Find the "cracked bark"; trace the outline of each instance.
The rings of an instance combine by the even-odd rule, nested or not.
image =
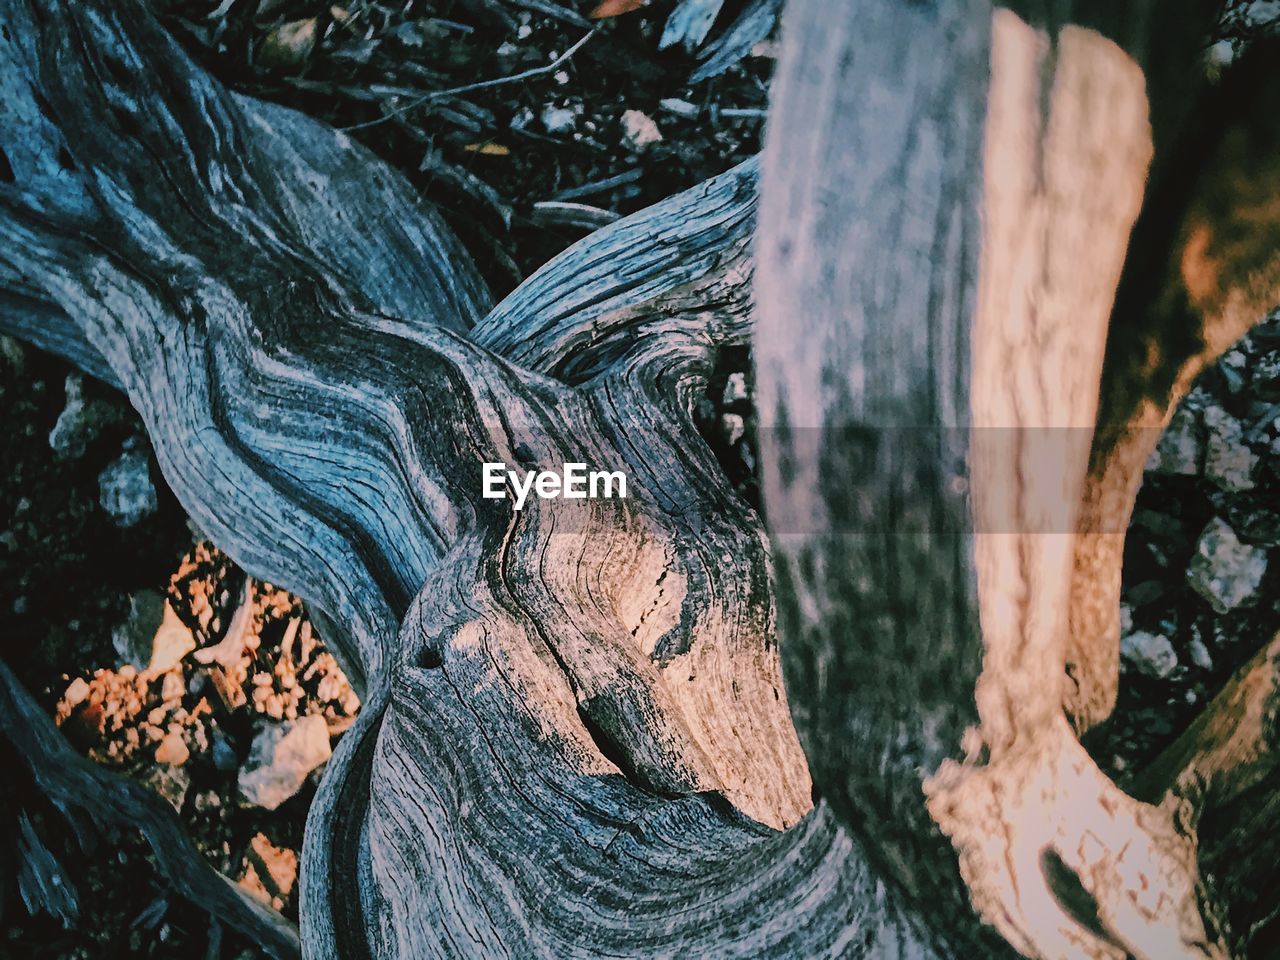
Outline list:
[[[1167,142],[1143,29],[1088,12],[1076,22],[964,0],[833,9],[814,0],[788,9],[757,223],[754,162],[591,235],[493,307],[457,242],[400,177],[345,136],[289,110],[229,93],[200,71],[134,4],[2,3],[0,142],[10,174],[0,186],[0,325],[121,386],[142,415],[166,479],[196,522],[249,571],[306,597],[365,705],[328,766],[308,819],[301,878],[301,944],[309,956],[889,955],[1222,956],[1235,943],[1215,925],[1228,912],[1199,881],[1194,817],[1125,795],[1096,768],[1071,731],[1104,715],[1114,655],[1105,588],[1119,554],[1081,574],[1091,485],[1133,408],[1097,396],[1132,344],[1107,332],[1132,230],[1160,214],[1139,210],[1151,149]],[[1226,135],[1223,149],[1254,176],[1234,207],[1190,206],[1177,263],[1195,315],[1242,329],[1275,291],[1260,236],[1211,230],[1270,190],[1258,144]],[[769,529],[730,493],[688,414],[721,348],[751,342],[758,366]],[[512,504],[480,498],[480,463],[497,460],[532,469],[573,461],[628,472],[631,500]],[[1033,485],[1041,453],[1055,465],[1052,491]],[[1076,612],[1099,596],[1097,623],[1084,628]],[[1205,334],[1204,358],[1227,344]]]

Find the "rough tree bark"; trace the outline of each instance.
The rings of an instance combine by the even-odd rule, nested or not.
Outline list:
[[[309,817],[302,869],[300,946],[308,956],[886,956],[1197,957],[1241,954],[1266,914],[1231,870],[1239,831],[1195,832],[1204,804],[1269,796],[1268,745],[1236,750],[1229,706],[1272,688],[1242,677],[1131,798],[1103,775],[1075,738],[1114,703],[1120,539],[1149,443],[1191,376],[1277,298],[1274,81],[1246,57],[1231,111],[1181,106],[1205,24],[1191,12],[1062,4],[1003,9],[978,0],[837,5],[801,0],[788,7],[756,225],[754,162],[603,230],[563,253],[494,308],[456,241],[402,179],[347,137],[289,110],[231,94],[207,76],[133,3],[0,2],[0,325],[122,387],[144,418],[166,479],[195,520],[244,567],[307,598],[365,704],[328,766]],[[688,412],[721,348],[749,343],[756,354],[768,529],[726,487]],[[528,468],[577,461],[628,473],[630,500],[512,504],[481,499],[480,463],[496,459]],[[0,721],[44,789],[71,814],[84,766],[50,767],[40,718],[6,671]],[[208,907],[288,954],[290,932],[234,901],[209,897]],[[1219,128],[1188,168],[1168,161],[1207,115]],[[136,813],[155,844],[172,834],[160,805]],[[1271,675],[1272,652],[1248,669]]]

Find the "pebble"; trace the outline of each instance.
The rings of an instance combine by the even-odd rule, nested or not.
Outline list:
[[[250,804],[273,810],[298,792],[310,772],[328,760],[331,753],[328,729],[323,717],[312,715],[294,721],[267,724],[253,740],[249,757],[240,770],[238,782],[241,793]]]
[[[1170,676],[1178,664],[1177,655],[1169,639],[1165,636],[1144,631],[1137,631],[1121,639],[1121,656],[1124,661],[1139,672],[1149,676],[1162,679]]]
[[[1240,492],[1250,490],[1254,487],[1254,473],[1258,463],[1258,458],[1243,440],[1243,428],[1238,420],[1218,406],[1210,406],[1203,411],[1203,419],[1206,429],[1205,476],[1221,489],[1228,492]]]
[[[630,109],[623,112],[621,119],[624,143],[635,152],[642,152],[655,143],[662,141],[663,137],[655,121],[640,110]]]
[[[180,671],[173,671],[165,674],[162,683],[161,697],[164,702],[179,701],[184,694],[186,687]]]
[[[213,737],[211,749],[211,755],[215,768],[221,771],[229,772],[237,768],[237,758],[235,752],[221,732],[215,731]]]
[[[181,663],[182,659],[196,647],[196,641],[191,631],[177,615],[167,600],[163,606],[162,619],[151,641],[151,653],[147,668],[152,675],[166,673],[163,689],[163,699],[168,700],[181,697],[184,687],[181,675],[167,674]]]
[[[112,630],[112,640],[115,651],[124,663],[142,669],[148,666],[153,654],[153,641],[164,620],[166,603],[158,591],[141,589],[130,597],[130,612],[126,621]]]
[[[1215,518],[1204,528],[1187,572],[1187,579],[1192,588],[1208,602],[1216,612],[1223,614],[1255,602],[1257,590],[1267,569],[1267,551],[1263,548],[1242,543],[1229,525],[1219,518]]]
[[[742,416],[730,413],[721,416],[721,431],[726,443],[731,446],[739,441],[745,434],[745,423]]]
[[[169,733],[161,742],[156,751],[155,758],[158,763],[174,766],[181,766],[186,763],[190,756],[188,748],[182,736],[176,733]]]
[[[692,118],[696,117],[699,111],[696,105],[688,101],[678,98],[665,98],[659,101],[659,107],[666,112],[685,118]]]
[[[739,371],[730,374],[726,381],[725,387],[722,397],[722,403],[726,406],[736,403],[748,401],[748,392],[745,373]]]
[[[65,700],[69,706],[74,707],[83,702],[90,692],[89,684],[82,678],[76,678],[68,687],[64,695]]]
[[[166,764],[149,768],[143,779],[164,798],[176,810],[180,811],[190,784],[190,776],[184,768]]]
[[[574,128],[578,113],[574,108],[549,105],[543,109],[540,118],[542,123],[547,132],[554,134],[560,134],[569,132]]]
[[[65,405],[48,437],[49,445],[59,459],[72,459],[83,455],[88,444],[94,439],[105,422],[110,419],[110,409],[100,401],[91,403],[86,402],[83,391],[83,377],[77,373],[70,373],[65,380]]]
[[[142,451],[131,450],[125,452],[99,474],[99,502],[115,524],[123,528],[133,527],[149,516],[157,512],[159,506],[157,492],[150,478],[148,458]]]
[[[1155,474],[1193,476],[1198,474],[1201,455],[1200,424],[1195,404],[1185,403],[1178,407],[1169,425],[1161,436],[1145,469]]]

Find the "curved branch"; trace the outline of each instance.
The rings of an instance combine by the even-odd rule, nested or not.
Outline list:
[[[352,150],[370,187],[348,197],[356,210],[392,206],[385,168],[332,134],[279,107],[264,111],[220,90],[133,8],[88,3],[35,10],[12,0],[4,24],[31,48],[5,51],[9,92],[37,118],[19,133],[38,149],[13,164],[17,182],[0,186],[6,276],[19,276],[71,317],[141,410],[166,478],[195,518],[247,569],[297,590],[337,624],[330,643],[366,682],[365,709],[328,768],[308,825],[302,888],[303,931],[313,952],[429,954],[462,935],[524,954],[558,939],[635,950],[736,936],[747,950],[838,942],[878,904],[874,883],[834,826],[820,822],[784,838],[751,821],[791,825],[810,808],[809,778],[786,709],[772,628],[766,544],[754,515],[720,488],[717,465],[672,407],[630,411],[637,397],[668,390],[627,365],[576,390],[510,365],[450,330],[476,303],[447,261],[457,247],[440,232],[409,289],[364,289],[389,280],[334,260],[337,212],[309,198],[321,173]],[[627,501],[512,505],[480,499],[479,463],[498,460],[527,467],[570,461],[626,470],[632,493]],[[551,869],[580,871],[563,906],[583,915],[604,915],[615,901],[615,855],[631,866],[631,889],[651,896],[651,908],[591,938],[566,914],[536,926],[548,886],[524,886],[505,921],[492,920],[508,877],[544,877],[550,848],[566,851]],[[448,914],[436,914],[422,877],[400,872],[429,850],[450,862]],[[797,930],[785,922],[787,904],[830,902],[829,919]],[[474,836],[486,809],[520,829]],[[757,877],[738,899],[723,894],[726,873]],[[778,873],[796,855],[823,868],[811,877]],[[67,184],[48,173],[64,150],[73,160]],[[467,685],[427,691],[422,672]],[[501,853],[501,875],[484,866],[487,849]],[[448,750],[428,745],[434,730],[449,731]],[[421,606],[397,631],[415,593]],[[409,320],[380,312],[399,305]]]
[[[705,365],[713,347],[745,343],[749,335],[751,262],[748,249],[755,226],[758,161],[752,158],[731,170],[589,235],[546,264],[494,309],[472,332],[474,340],[524,367],[573,383],[582,383],[601,373],[616,373],[642,362],[678,372]]]
[[[1114,705],[1118,681],[1119,605],[1124,540],[1145,466],[1161,434],[1197,375],[1280,303],[1280,257],[1275,239],[1280,176],[1272,118],[1280,97],[1280,83],[1273,68],[1280,40],[1258,41],[1218,86],[1207,91],[1171,148],[1175,157],[1156,177],[1136,228],[1112,320],[1101,391],[1101,406],[1076,543],[1067,663],[1070,680],[1064,701],[1076,727],[1082,731],[1108,717]]]
[[[780,633],[789,694],[818,792],[915,909],[923,906],[957,953],[999,955],[1001,947],[975,920],[950,847],[924,807],[923,779],[949,757],[958,757],[965,731],[978,721],[972,697],[982,658],[966,492],[970,322],[975,291],[982,126],[988,73],[989,8],[979,3],[887,4],[848,10],[838,19],[817,0],[788,6],[783,55],[766,143],[758,256],[756,358],[766,511],[777,550]]]

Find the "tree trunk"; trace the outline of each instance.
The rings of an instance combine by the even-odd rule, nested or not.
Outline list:
[[[1238,834],[1197,842],[1199,795],[1176,776],[1152,773],[1150,797],[1128,797],[1098,769],[1075,738],[1115,703],[1120,545],[1145,455],[1191,375],[1264,313],[1280,284],[1275,212],[1274,78],[1256,73],[1264,48],[1238,66],[1248,92],[1176,109],[1204,25],[1149,11],[995,9],[980,0],[836,5],[798,0],[786,10],[757,227],[754,161],[594,234],[556,258],[495,307],[455,239],[399,176],[346,136],[289,110],[230,93],[207,76],[133,3],[0,1],[0,325],[122,387],[143,417],[167,481],[196,522],[250,572],[303,595],[365,704],[328,766],[308,819],[301,875],[301,949],[312,957],[743,955],[1136,957],[1227,956],[1247,948],[1242,883],[1202,881],[1199,862],[1232,872],[1221,852]],[[720,349],[750,344],[757,360],[767,529],[731,491],[689,416]],[[627,500],[484,500],[482,462],[537,469],[575,461],[628,475]],[[67,797],[85,768],[50,769],[39,719],[6,672],[0,719],[47,792]],[[1244,764],[1211,720],[1160,771]],[[276,922],[223,897],[206,905],[283,955],[292,948]],[[1190,173],[1162,161],[1209,116],[1219,128]],[[167,810],[140,802],[137,817],[153,844],[167,844]]]

